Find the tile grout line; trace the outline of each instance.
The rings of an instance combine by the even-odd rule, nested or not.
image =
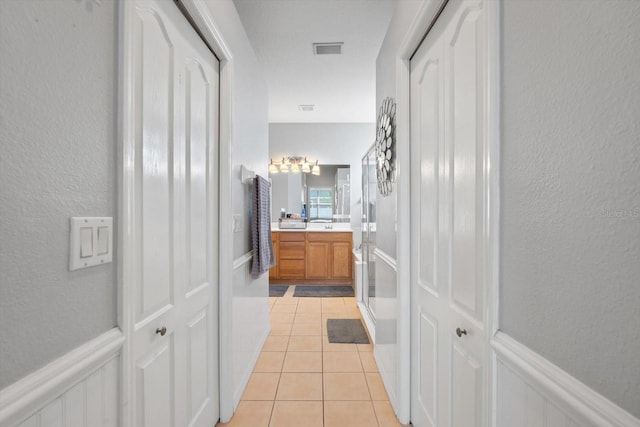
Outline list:
[[[380,417],[376,410],[370,383],[367,375],[369,372],[365,368],[361,353],[373,353],[370,348],[371,340],[368,336],[370,343],[366,348],[355,345],[355,354],[357,355],[359,367],[364,377],[371,407],[377,425],[382,427],[382,422]],[[326,399],[324,387],[324,375],[326,372],[324,361],[325,352],[332,352],[325,347],[324,337],[322,327],[324,316],[334,314],[329,312],[325,313],[323,310],[322,299],[321,302],[320,319],[321,325],[320,344],[321,366],[322,420],[323,427],[326,425]],[[297,315],[305,313],[298,310],[301,308],[300,301],[296,301],[296,306],[294,314],[294,319],[291,323],[291,327],[287,335],[287,342],[284,351],[285,355],[280,369],[280,373],[269,419],[269,425],[274,420],[275,406],[277,394],[281,383],[284,370],[285,361],[289,352],[295,352],[290,348],[293,335],[293,326],[296,322]],[[345,309],[348,311],[348,304],[343,301]],[[357,402],[358,400],[347,399],[342,401],[352,401]]]

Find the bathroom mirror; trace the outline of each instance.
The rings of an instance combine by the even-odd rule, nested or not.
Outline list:
[[[321,164],[321,175],[315,175],[304,173],[281,173],[270,175],[272,186],[272,220],[276,221],[280,216],[281,208],[287,212],[300,214],[305,206],[306,217],[313,222],[350,222],[350,165],[329,165]]]

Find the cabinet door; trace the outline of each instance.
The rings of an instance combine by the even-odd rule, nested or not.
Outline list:
[[[278,274],[280,279],[305,279],[305,261],[301,259],[302,260],[292,259],[280,259]]]
[[[351,242],[336,242],[331,244],[332,245],[331,256],[331,278],[346,278],[348,279],[352,277],[351,246]]]
[[[306,279],[325,279],[329,278],[330,268],[330,242],[308,242],[306,256]]]
[[[279,255],[281,260],[285,259],[300,260],[305,260],[305,242],[282,242],[282,240],[279,244]]]

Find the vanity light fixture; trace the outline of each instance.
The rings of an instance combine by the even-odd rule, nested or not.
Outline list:
[[[320,175],[320,166],[318,165],[318,161],[310,162],[306,157],[294,156],[283,157],[281,162],[275,162],[271,158],[268,169],[270,174],[285,173],[291,172],[292,173],[310,173],[314,175]]]
[[[282,162],[280,165],[280,172],[284,173],[288,173],[289,171],[289,164],[286,162],[284,156]]]
[[[279,172],[277,166],[274,164],[272,158],[271,160],[268,169],[269,173],[273,174],[277,174]]]

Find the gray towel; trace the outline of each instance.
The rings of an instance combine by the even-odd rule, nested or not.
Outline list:
[[[270,193],[269,195],[270,184],[267,180],[260,176],[256,176],[252,193],[253,197],[252,236],[253,256],[251,273],[253,278],[256,279],[265,272],[269,270],[275,263],[271,233],[270,210]]]

